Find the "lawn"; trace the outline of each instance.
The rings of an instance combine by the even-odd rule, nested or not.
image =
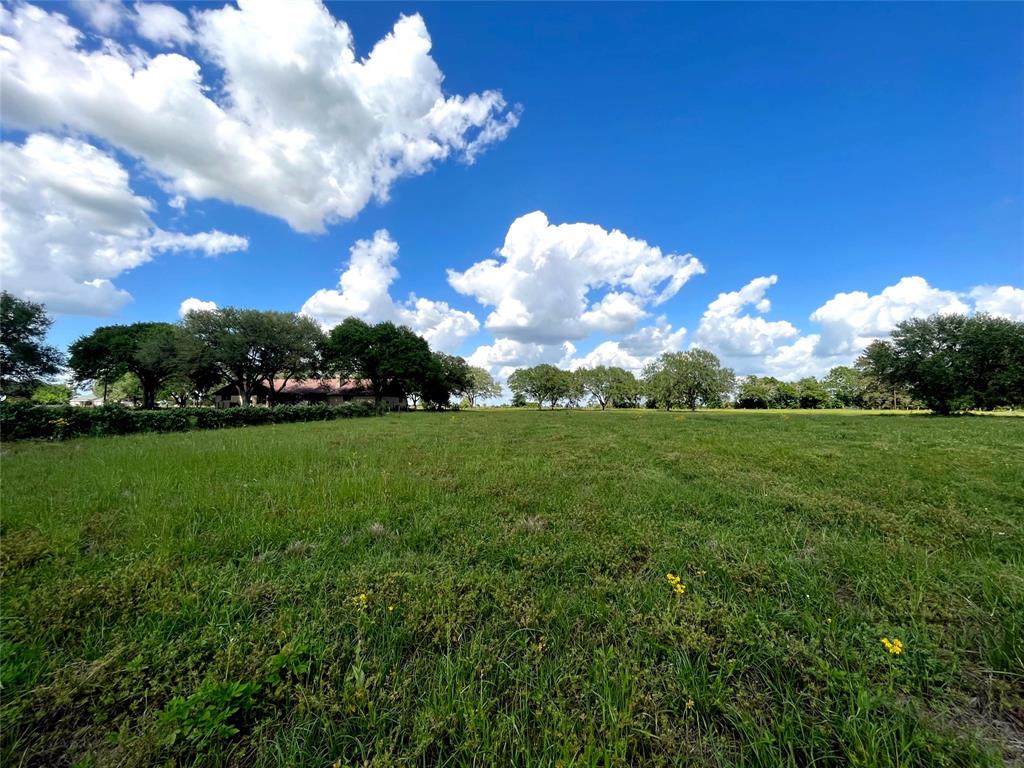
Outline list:
[[[2,447],[2,761],[4,765],[476,766],[960,766],[1018,764],[1024,759],[1024,419],[904,415],[499,411],[426,414],[185,433],[10,444]],[[882,638],[902,641],[902,653],[889,653]],[[682,595],[665,576],[678,574]]]

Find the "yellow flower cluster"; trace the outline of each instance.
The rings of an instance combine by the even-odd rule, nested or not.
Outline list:
[[[894,638],[891,640],[887,637],[882,637],[881,642],[888,652],[893,655],[897,655],[901,653],[903,649],[903,644],[901,640]]]
[[[351,598],[351,602],[358,608],[363,609],[367,606],[368,600],[366,593],[360,593],[360,594]]]
[[[666,574],[667,581],[671,584],[674,590],[677,594],[682,595],[685,593],[686,585],[681,583],[681,578],[670,572]]]

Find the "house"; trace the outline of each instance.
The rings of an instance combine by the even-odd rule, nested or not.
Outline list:
[[[261,383],[254,388],[251,399],[252,405],[266,406],[272,401],[277,404],[319,404],[338,405],[351,402],[374,403],[374,392],[369,381],[348,379],[313,379],[289,380],[282,388],[280,380],[275,380],[275,390],[273,394],[265,384]],[[241,406],[241,399],[235,385],[226,385],[212,393],[213,404],[218,408]],[[381,403],[389,409],[394,410],[407,407],[406,398],[391,394],[385,394],[381,399]]]

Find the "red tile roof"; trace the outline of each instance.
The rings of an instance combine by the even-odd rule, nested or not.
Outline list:
[[[373,392],[369,380],[340,379],[336,378],[330,379],[314,379],[289,380],[281,390],[281,380],[274,380],[274,389],[281,393],[297,394],[351,395],[365,392],[369,394]]]

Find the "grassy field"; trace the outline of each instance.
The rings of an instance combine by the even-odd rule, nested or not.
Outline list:
[[[1024,419],[890,415],[504,411],[430,414],[203,432],[7,445],[2,448],[2,761],[4,765],[476,766],[959,766],[1021,764],[1024,747]],[[900,654],[887,652],[882,637],[902,642]]]

